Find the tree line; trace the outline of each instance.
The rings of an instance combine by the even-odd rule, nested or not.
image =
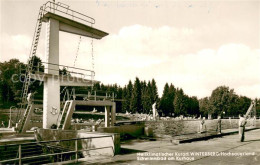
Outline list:
[[[83,91],[103,91],[103,93],[109,93],[109,95],[113,95],[117,104],[117,112],[141,113],[147,114],[151,113],[152,105],[156,102],[156,107],[160,116],[192,116],[197,117],[201,115],[206,116],[210,115],[215,118],[217,115],[221,115],[225,117],[230,116],[237,116],[240,114],[245,114],[252,100],[245,96],[240,96],[235,93],[234,90],[226,86],[220,86],[213,90],[210,97],[207,97],[199,99],[195,96],[189,96],[185,94],[182,88],[175,87],[173,84],[166,83],[161,97],[159,97],[156,81],[153,79],[149,81],[142,81],[137,76],[133,82],[130,80],[125,86],[121,87],[117,84],[107,85],[100,83],[96,83],[92,88],[88,87],[76,87],[76,92]],[[21,81],[16,81],[14,82],[12,77],[14,74],[21,75],[20,70],[24,70],[26,65],[16,59],[12,59],[8,61],[0,63],[0,108],[8,108],[12,105],[16,105],[19,103],[23,84]],[[35,91],[40,98],[43,94],[43,83],[37,81],[33,81],[30,86],[30,90]],[[257,105],[256,110],[258,117],[260,114],[260,99],[255,99]],[[34,59],[34,67],[41,61],[38,57]],[[66,73],[66,70],[60,70],[60,74]],[[19,76],[16,77],[17,80]]]
[[[234,89],[230,89],[229,87],[225,86],[220,86],[213,90],[211,96],[209,97],[205,97],[199,100],[200,108],[200,112],[204,115],[210,114],[214,117],[220,115],[223,117],[230,117],[235,116],[242,115],[246,113],[252,101],[251,99],[245,96],[241,96],[237,95],[234,91]],[[256,115],[259,116],[260,114],[260,99],[254,99],[254,100],[256,104]]]

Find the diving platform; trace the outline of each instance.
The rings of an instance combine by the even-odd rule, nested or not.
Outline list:
[[[100,101],[90,100],[84,101],[86,100],[75,100],[75,104],[77,105],[94,106],[104,106],[105,108],[105,127],[107,127],[114,126],[116,119],[115,120],[116,114],[116,103],[108,100]]]
[[[67,100],[65,103],[61,116],[59,116],[58,121],[58,129],[68,129],[71,124],[72,113],[73,115],[75,108],[76,105],[93,106],[104,106],[105,108],[105,127],[107,127],[114,126],[116,118],[115,119],[116,115],[115,113],[116,111],[116,103],[111,101],[104,101],[86,100]]]
[[[88,79],[83,78],[79,77],[73,77],[69,75],[57,75],[49,74],[41,72],[38,72],[34,73],[30,73],[30,77],[33,79],[40,81],[47,81],[47,79],[52,78],[56,81],[59,81],[61,87],[62,86],[91,86],[95,83],[98,83],[99,81]]]
[[[38,65],[33,67],[33,71],[29,73],[30,78],[36,80],[41,81],[43,82],[48,80],[46,79],[52,78],[56,81],[60,81],[60,86],[90,86],[94,84],[94,83],[98,83],[100,81],[93,80],[95,73],[94,71],[85,69],[68,66],[55,64],[52,63],[40,62],[37,64]],[[22,70],[21,68],[21,72],[25,71],[24,69]],[[44,65],[46,66],[42,66],[42,64]],[[50,72],[47,71],[50,70]]]
[[[42,20],[44,22],[48,22],[50,18],[51,19],[54,19],[58,21],[59,21],[59,30],[61,31],[70,33],[83,36],[97,39],[101,39],[109,34],[105,32],[87,25],[80,22],[78,22],[56,14],[55,13],[47,12],[47,13],[43,15]]]

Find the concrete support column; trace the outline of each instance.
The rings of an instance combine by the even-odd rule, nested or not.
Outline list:
[[[105,127],[109,127],[110,126],[111,116],[111,106],[105,106]]]
[[[43,128],[50,128],[53,124],[57,124],[58,115],[60,111],[60,83],[59,79],[54,77],[54,75],[60,75],[59,74],[59,66],[57,65],[45,64],[45,73],[53,75],[52,77],[48,77],[44,83],[44,92],[43,113]],[[49,20],[47,24],[46,25],[46,44],[45,61],[48,63],[59,64],[59,21],[49,18]]]

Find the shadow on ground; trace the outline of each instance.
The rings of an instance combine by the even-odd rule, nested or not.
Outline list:
[[[130,164],[128,163],[133,162],[133,160],[119,160],[111,162],[107,162],[101,163],[103,162],[88,164],[90,165],[94,165],[98,164],[102,165],[106,165],[119,164]]]
[[[260,139],[257,139],[253,140],[246,140],[243,142],[249,142],[260,141]]]
[[[138,150],[126,148],[121,148],[120,150],[120,154],[118,155],[123,155],[137,153],[144,152],[148,152],[143,150]]]

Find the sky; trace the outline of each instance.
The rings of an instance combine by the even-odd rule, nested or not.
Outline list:
[[[251,98],[260,97],[260,1],[254,1],[198,1],[134,0],[123,1],[79,0],[58,1],[67,4],[72,9],[96,19],[95,27],[110,34],[100,40],[93,40],[93,51],[94,61],[92,57],[91,38],[82,37],[80,44],[79,43],[79,36],[60,31],[60,64],[64,65],[73,66],[79,45],[78,56],[76,60],[76,67],[90,69],[93,61],[96,74],[95,79],[105,84],[117,84],[123,87],[130,80],[134,81],[136,76],[145,81],[155,78],[160,96],[166,82],[171,83],[176,87],[183,89],[186,94],[200,98],[208,97],[216,87],[223,85],[233,88],[238,95],[244,95]],[[29,56],[34,30],[39,9],[46,1],[37,0],[0,0],[1,13],[0,26],[1,35],[0,62],[15,58],[26,63]],[[45,26],[44,24],[37,53],[40,58],[44,59],[45,49]]]

